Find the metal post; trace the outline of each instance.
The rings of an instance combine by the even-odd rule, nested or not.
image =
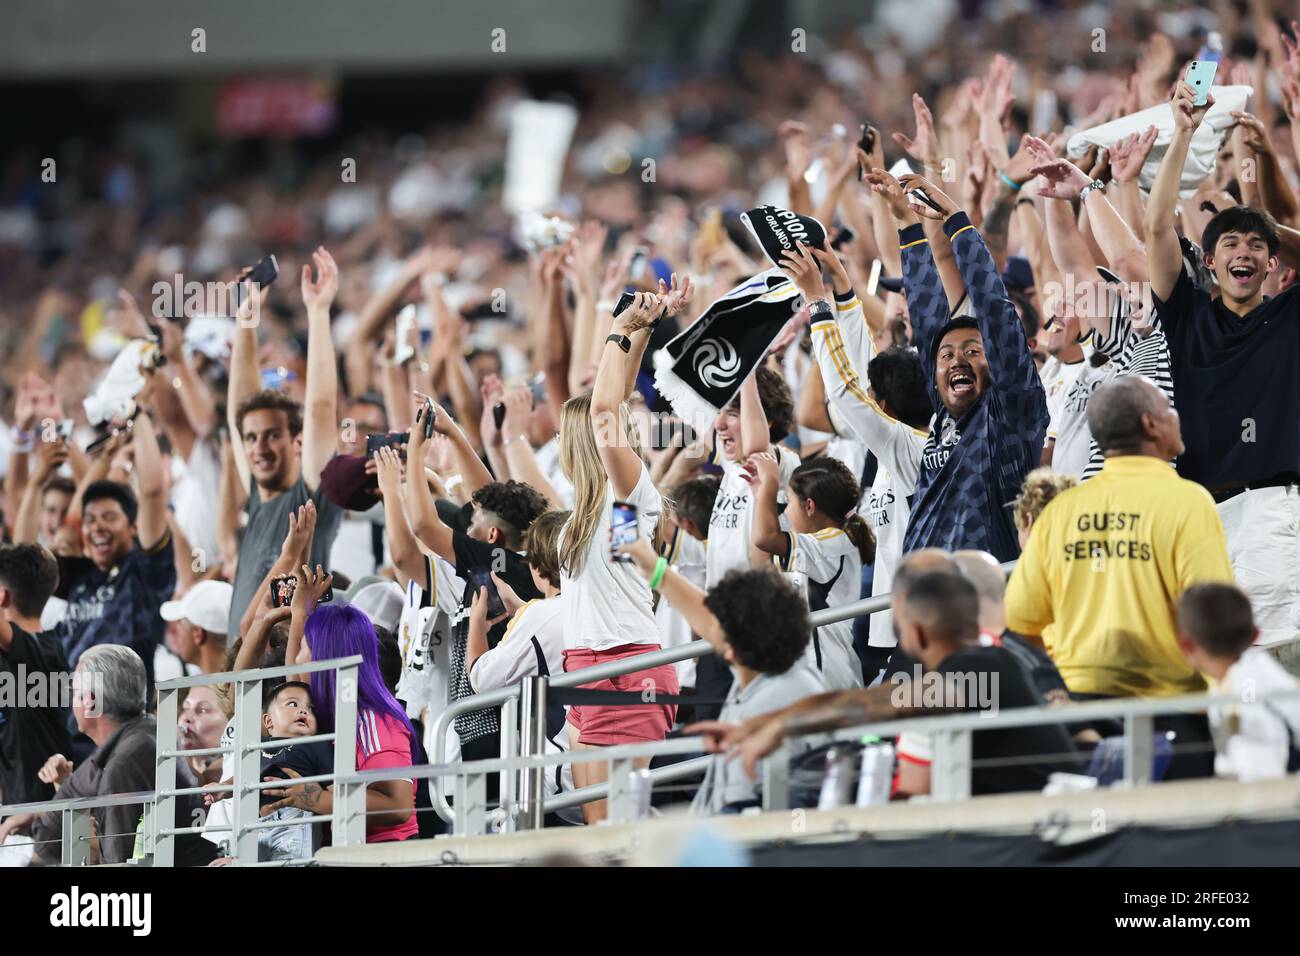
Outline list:
[[[500,758],[511,759],[520,756],[519,702],[517,698],[511,698],[502,705],[499,722],[500,730]],[[500,832],[507,833],[517,830],[519,771],[513,770],[502,770],[500,774],[499,791],[499,801],[504,813]]]
[[[61,861],[62,866],[89,866],[92,834],[93,811],[89,809],[77,809],[65,808],[62,812]]]
[[[231,807],[230,851],[237,864],[258,862],[258,831],[247,827],[260,819],[260,792],[250,786],[261,781],[261,751],[249,746],[261,739],[262,679],[243,680],[237,677],[235,685],[233,797]]]
[[[633,821],[636,815],[635,796],[631,782],[631,775],[635,767],[634,759],[626,757],[616,757],[609,760],[609,792],[607,818],[611,823],[624,823]]]
[[[1124,771],[1123,782],[1125,786],[1133,787],[1151,783],[1153,767],[1153,717],[1148,714],[1127,714],[1124,719]]]
[[[788,744],[783,743],[780,747],[767,757],[762,766],[762,807],[763,811],[785,810],[789,808],[789,772],[790,752]],[[719,755],[713,759],[722,760],[723,756]]]
[[[971,791],[971,774],[972,766],[970,730],[943,730],[931,734],[934,748],[931,769],[931,793],[934,801],[957,801],[969,798]]]
[[[548,678],[534,675],[522,680],[520,709],[523,716],[523,733],[521,743],[521,757],[536,757],[544,754],[546,734],[546,715],[548,688]],[[520,805],[520,825],[522,829],[541,829],[544,824],[544,777],[546,769],[540,762],[524,769],[521,774]]]
[[[174,836],[166,831],[176,827],[176,798],[170,793],[177,787],[176,756],[160,756],[156,762],[155,777],[156,800],[152,820],[158,834],[153,845],[153,866],[174,867],[175,850]],[[159,689],[156,725],[159,754],[175,751],[179,746],[177,736],[179,702],[177,689]]]
[[[463,771],[456,776],[455,803],[455,816],[453,836],[477,836],[485,833],[485,813],[486,793],[485,776],[482,772]]]
[[[356,663],[339,668],[337,674],[335,700],[335,729],[334,752],[336,776],[352,774],[356,768],[358,669]],[[339,782],[334,785],[333,798],[332,846],[363,845],[366,837],[366,811],[365,785],[361,783]]]

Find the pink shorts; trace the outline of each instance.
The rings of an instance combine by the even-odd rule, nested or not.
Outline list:
[[[579,731],[579,742],[593,746],[608,746],[664,740],[673,725],[677,709],[675,705],[647,703],[630,705],[590,705],[570,707],[566,720]],[[587,689],[643,693],[652,686],[656,694],[677,695],[679,690],[675,666],[668,664],[582,686]],[[587,649],[569,649],[564,652],[564,670],[571,672],[660,649],[658,645],[625,645],[602,651]]]

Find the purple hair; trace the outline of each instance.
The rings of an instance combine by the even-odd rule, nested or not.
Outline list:
[[[412,742],[416,739],[414,728],[405,711],[384,683],[378,663],[378,640],[373,624],[363,611],[349,603],[320,605],[308,618],[305,627],[305,638],[313,661],[333,659],[359,655],[357,711],[359,725],[365,710],[373,711],[378,716],[387,715],[402,724],[411,735]],[[311,696],[322,733],[332,731],[335,711],[337,670],[311,672],[310,677]]]

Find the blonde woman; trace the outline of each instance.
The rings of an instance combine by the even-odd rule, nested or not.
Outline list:
[[[560,532],[561,589],[566,599],[564,670],[572,671],[660,649],[651,588],[631,563],[613,560],[610,551],[611,508],[616,500],[636,506],[639,535],[654,538],[663,501],[641,456],[637,431],[626,402],[655,318],[676,313],[690,296],[690,279],[679,288],[675,274],[670,288],[660,282],[660,293],[638,293],[631,305],[616,317],[602,353],[592,393],[571,398],[561,410],[560,465],[574,489],[573,513]],[[652,703],[632,706],[580,705],[569,708],[569,735],[574,750],[665,739],[675,717],[675,706]],[[674,666],[666,665],[585,686],[593,689],[677,694],[678,687]],[[576,787],[604,782],[608,766],[595,762],[574,765]],[[583,806],[588,824],[605,818],[605,801]]]

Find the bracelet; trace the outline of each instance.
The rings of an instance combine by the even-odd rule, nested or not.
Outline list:
[[[1104,189],[1105,183],[1100,180],[1093,180],[1080,190],[1079,196],[1080,202],[1085,201],[1088,194],[1093,191]]]
[[[527,435],[522,433],[516,436],[508,438],[503,438],[503,447],[508,447],[512,442],[519,441],[527,441]]]
[[[649,586],[652,591],[657,591],[662,581],[668,567],[668,560],[664,557],[660,556],[656,562],[653,573],[649,581]]]
[[[1002,182],[1014,192],[1018,192],[1022,189],[1023,185],[1016,182],[1004,173],[1006,172],[999,171],[999,176]]]

